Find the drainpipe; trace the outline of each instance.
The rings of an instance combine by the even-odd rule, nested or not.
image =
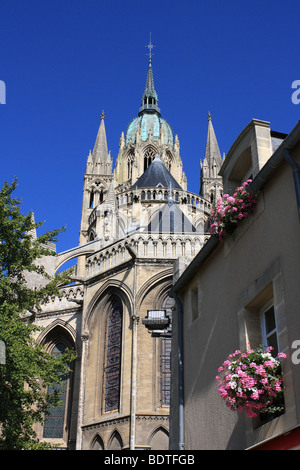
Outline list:
[[[136,311],[136,302],[137,268],[136,260],[137,256],[136,252],[126,243],[125,246],[133,260],[134,265],[133,268],[134,281],[133,284],[133,301],[131,321],[132,327],[132,346],[131,369],[131,380],[130,403],[130,435],[129,450],[135,450],[136,442],[136,411],[137,389],[137,359],[138,347],[137,342],[139,317]]]
[[[182,360],[183,352],[183,345],[182,322],[182,306],[180,300],[177,295],[176,292],[172,291],[172,295],[176,302],[177,310],[177,326],[178,362],[178,398],[179,402],[178,407],[179,417],[178,415],[179,425],[179,430],[178,441],[179,450],[184,450],[184,419],[183,396],[183,358]]]
[[[300,169],[297,163],[295,162],[290,153],[289,150],[286,149],[283,151],[284,157],[291,167],[293,172],[294,182],[296,194],[297,203],[298,207],[298,215],[300,220]]]
[[[136,410],[137,388],[137,332],[139,317],[134,315],[132,317],[132,342],[131,377],[131,392],[130,415],[130,441],[129,446],[130,450],[135,450],[136,442]]]

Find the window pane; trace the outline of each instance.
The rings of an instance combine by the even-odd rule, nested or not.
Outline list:
[[[62,377],[62,381],[60,384],[56,383],[48,387],[47,392],[52,395],[55,390],[59,392],[60,401],[59,405],[48,408],[49,415],[46,416],[44,424],[43,437],[46,438],[63,438],[64,420],[66,400],[66,395],[68,374],[64,374]],[[66,348],[65,344],[60,342],[56,344],[52,351],[51,355],[59,355],[63,353]]]
[[[276,331],[275,332],[271,334],[271,335],[267,337],[267,342],[268,346],[272,346],[273,348],[273,350],[271,352],[273,357],[275,357],[277,356],[279,351],[278,350],[277,336]]]
[[[275,318],[274,308],[273,306],[265,312],[265,316],[266,334],[267,334],[273,331],[276,327]]]
[[[105,412],[119,409],[120,382],[121,362],[121,346],[122,324],[122,304],[117,298],[113,303],[109,316],[108,325],[106,351],[105,384]]]

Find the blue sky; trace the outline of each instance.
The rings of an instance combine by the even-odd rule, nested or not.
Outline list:
[[[0,0],[0,79],[6,84],[6,105],[0,105],[0,133],[1,185],[17,176],[19,184],[17,195],[23,199],[23,213],[33,210],[37,221],[45,221],[42,231],[66,226],[67,231],[61,235],[56,249],[63,251],[78,244],[82,197],[83,180],[88,152],[93,148],[100,120],[101,111],[104,110],[108,145],[115,163],[121,133],[137,115],[145,85],[148,64],[147,47],[150,31],[155,47],[152,61],[155,85],[163,118],[167,120],[179,138],[184,169],[187,176],[189,190],[198,193],[200,185],[200,160],[204,157],[207,131],[207,113],[211,114],[221,153],[227,154],[234,140],[253,117],[269,121],[273,130],[289,133],[299,120],[300,105],[292,104],[292,81],[300,80],[299,59],[299,29],[300,1],[265,0],[248,2],[232,0],[151,0]]]

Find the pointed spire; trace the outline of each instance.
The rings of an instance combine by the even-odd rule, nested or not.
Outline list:
[[[149,58],[148,74],[147,72],[146,86],[145,89],[143,96],[143,100],[146,97],[151,97],[155,99],[157,102],[158,98],[157,94],[155,90],[154,83],[153,72],[151,62],[151,55]]]
[[[158,101],[158,96],[155,89],[154,84],[152,65],[152,54],[151,49],[154,47],[151,42],[151,32],[150,35],[150,44],[147,46],[149,50],[149,60],[147,77],[146,81],[146,85],[144,93],[142,97],[142,105],[139,111],[139,115],[145,111],[152,112],[156,112],[160,114],[160,110],[157,105]]]
[[[104,111],[102,111],[101,116],[101,121],[96,140],[92,154],[93,160],[95,163],[99,163],[103,165],[105,165],[106,161],[108,157],[108,149],[107,144],[105,127],[104,120],[105,116]]]
[[[208,128],[206,148],[205,157],[208,167],[212,172],[214,161],[219,171],[222,164],[222,160],[218,144],[214,130],[211,118],[211,114],[209,112],[208,114]]]

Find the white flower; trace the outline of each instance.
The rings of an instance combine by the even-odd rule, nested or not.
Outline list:
[[[262,353],[261,356],[263,358],[268,358],[268,359],[273,361],[275,360],[271,354],[269,353]]]

